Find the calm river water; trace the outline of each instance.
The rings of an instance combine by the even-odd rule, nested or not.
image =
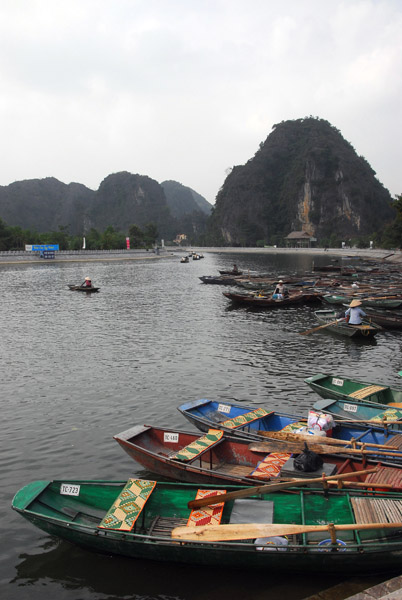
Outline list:
[[[336,578],[320,573],[310,576],[253,573],[216,568],[209,570],[97,555],[49,537],[21,518],[9,507],[14,493],[30,480],[59,478],[124,479],[133,476],[149,476],[121,450],[112,435],[138,423],[191,429],[176,409],[179,404],[203,397],[266,406],[306,415],[315,397],[302,379],[321,371],[395,385],[401,384],[397,374],[402,367],[400,355],[401,333],[384,331],[372,342],[357,342],[335,337],[325,331],[301,337],[298,332],[316,325],[312,306],[260,312],[232,308],[222,293],[225,287],[201,284],[199,276],[217,274],[218,268],[230,268],[235,261],[239,268],[282,274],[308,271],[313,258],[305,256],[206,254],[203,260],[180,264],[178,255],[156,260],[0,266],[2,297],[0,317],[0,356],[2,365],[0,382],[1,424],[0,492],[1,504],[0,595],[8,600],[101,599],[219,600],[304,598],[313,593],[344,581],[342,573]],[[89,274],[101,293],[90,296],[68,291],[67,283],[80,283]],[[380,582],[385,576],[366,580],[365,585]],[[362,585],[362,580],[348,580],[352,587]]]

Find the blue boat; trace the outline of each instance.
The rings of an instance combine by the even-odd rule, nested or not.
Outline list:
[[[219,402],[206,399],[200,399],[179,405],[178,409],[192,424],[202,431],[206,432],[211,428],[220,429],[231,436],[244,438],[255,441],[261,441],[265,432],[279,432],[285,429],[289,432],[296,432],[303,427],[307,427],[307,418],[295,415],[268,410],[262,407],[245,406],[241,404],[235,404],[224,402]],[[392,463],[402,464],[401,450],[402,446],[402,436],[397,428],[379,423],[369,423],[359,422],[348,423],[336,422],[331,432],[331,437],[336,439],[349,441],[353,439],[357,442],[363,442],[367,444],[384,444],[390,447],[390,451],[399,451],[399,455],[392,459]]]

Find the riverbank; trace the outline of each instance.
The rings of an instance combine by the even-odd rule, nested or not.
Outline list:
[[[376,262],[383,261],[389,263],[402,263],[402,252],[398,250],[393,251],[380,249],[336,248],[277,248],[273,247],[259,248],[219,247],[210,247],[206,248],[200,247],[166,247],[155,250],[96,250],[62,251],[56,252],[55,259],[43,259],[36,253],[21,251],[0,252],[0,265],[17,264],[72,262],[89,262],[135,260],[153,260],[171,257],[177,255],[181,256],[193,252],[204,254],[208,253],[221,254],[264,254],[281,255],[304,254],[320,256],[338,256],[345,259],[352,258],[359,258]]]
[[[367,260],[402,263],[402,251],[398,250],[374,249],[344,248],[330,248],[326,249],[322,248],[277,248],[273,247],[255,248],[223,247],[197,248],[188,247],[179,249],[169,248],[168,250],[183,254],[191,252],[204,253],[216,253],[261,254],[273,254],[282,255],[301,254],[339,256],[344,258],[353,257],[358,257]]]

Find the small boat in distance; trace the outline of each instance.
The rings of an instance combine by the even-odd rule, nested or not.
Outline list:
[[[371,296],[373,297],[363,296],[359,297],[342,295],[332,294],[328,294],[323,296],[324,301],[330,304],[349,304],[351,300],[355,299],[359,299],[362,303],[362,307],[387,308],[398,308],[402,306],[402,297],[387,297],[385,296],[381,297]]]
[[[321,301],[321,294],[316,292],[294,292],[290,291],[288,296],[281,299],[272,298],[272,293],[270,294],[249,293],[245,292],[241,293],[235,292],[223,292],[223,295],[235,304],[248,306],[254,308],[265,308],[263,309],[277,308],[312,302]]]
[[[180,262],[183,263],[189,263],[189,257],[187,256],[182,256]]]
[[[93,292],[98,292],[100,289],[100,287],[89,286],[85,286],[73,285],[69,284],[68,286],[71,291],[78,291],[90,293]]]

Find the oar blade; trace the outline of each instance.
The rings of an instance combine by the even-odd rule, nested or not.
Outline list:
[[[274,536],[289,535],[299,533],[301,529],[305,532],[308,527],[304,526],[287,524],[283,525],[277,524],[252,523],[248,524],[233,524],[213,526],[178,527],[172,530],[172,538],[181,539],[203,541],[224,541],[250,539]],[[328,527],[320,525],[319,531],[325,531]]]
[[[227,541],[254,539],[265,537],[281,536],[306,533],[311,533],[329,531],[332,527],[335,531],[356,530],[389,529],[389,528],[402,529],[402,522],[388,523],[382,523],[361,524],[334,524],[312,525],[255,523],[245,524],[232,524],[212,526],[212,525],[189,527],[187,526],[174,528],[170,534],[173,539],[208,542]]]
[[[301,332],[298,333],[301,335],[305,335],[330,326],[338,323],[338,320],[333,320],[335,321],[332,321],[323,325],[318,326],[309,330]]]

